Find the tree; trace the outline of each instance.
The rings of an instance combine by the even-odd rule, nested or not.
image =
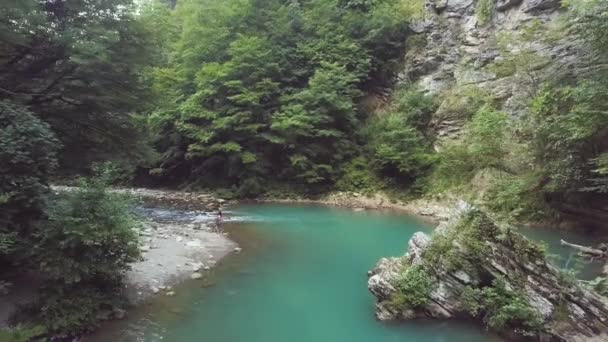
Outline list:
[[[142,99],[142,88],[138,80],[139,70],[147,63],[146,36],[142,26],[133,17],[133,5],[130,0],[59,1],[43,0],[24,0],[14,4],[12,0],[0,6],[0,97],[26,106],[42,120],[48,122],[65,147],[60,156],[64,165],[73,168],[86,167],[90,161],[122,151],[128,151],[136,146],[131,138],[134,131],[130,115]]]
[[[25,259],[25,251],[30,249],[31,235],[35,225],[45,218],[45,205],[44,196],[46,196],[49,176],[56,166],[55,156],[58,148],[58,142],[51,131],[48,125],[38,119],[29,111],[25,108],[7,101],[0,101],[0,254],[11,254],[13,260]]]
[[[157,147],[162,152],[162,161],[154,172],[168,182],[196,184],[200,186],[232,186],[248,189],[246,193],[262,188],[261,184],[276,181],[304,185],[312,190],[333,184],[338,178],[342,164],[351,158],[356,150],[358,127],[363,114],[356,105],[364,91],[371,89],[370,79],[382,72],[386,76],[374,84],[389,84],[392,64],[401,57],[407,33],[407,17],[397,19],[399,1],[389,0],[366,2],[364,8],[338,0],[290,1],[231,0],[222,2],[202,0],[178,2],[173,18],[182,22],[179,39],[165,66],[151,71],[152,88],[161,100],[150,112],[149,123],[158,134]]]

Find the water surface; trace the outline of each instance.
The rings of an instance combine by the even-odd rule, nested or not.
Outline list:
[[[131,314],[129,320],[108,325],[89,341],[132,342],[136,341],[207,342],[322,342],[326,341],[373,342],[485,342],[502,341],[472,323],[456,322],[419,321],[399,324],[379,323],[374,317],[374,298],[366,289],[366,273],[381,257],[402,255],[406,251],[408,239],[417,231],[431,232],[433,226],[406,215],[390,212],[362,211],[306,205],[265,205],[239,206],[229,213],[229,221],[224,227],[243,248],[243,253],[229,256],[203,281],[191,281],[177,288],[177,297],[160,297]],[[188,219],[196,219],[196,214],[189,213]]]

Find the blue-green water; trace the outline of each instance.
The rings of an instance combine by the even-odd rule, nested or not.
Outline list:
[[[326,341],[375,342],[448,342],[487,342],[500,340],[471,323],[419,321],[399,324],[379,323],[374,317],[374,298],[367,292],[366,273],[381,257],[402,255],[406,249],[409,238],[417,231],[431,232],[432,226],[405,215],[387,212],[366,211],[362,212],[317,206],[273,205],[238,206],[230,215],[234,218],[241,218],[245,222],[225,224],[225,228],[244,249],[242,253],[230,256],[206,280],[214,284],[210,287],[202,287],[200,281],[192,281],[177,289],[178,296],[169,298],[162,296],[131,315],[128,321],[107,326],[92,341],[104,341],[239,342],[322,342]]]

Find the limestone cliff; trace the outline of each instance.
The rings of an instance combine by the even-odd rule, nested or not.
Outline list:
[[[575,280],[566,276],[547,261],[543,250],[519,234],[508,229],[501,229],[482,212],[467,206],[462,206],[451,220],[438,227],[432,238],[423,233],[416,233],[409,242],[406,256],[380,260],[375,269],[369,272],[368,287],[377,299],[376,315],[380,320],[426,318],[438,318],[442,319],[472,317],[478,318],[487,325],[504,333],[540,338],[544,341],[574,342],[579,341],[608,341],[608,300]],[[395,305],[396,301],[403,289],[404,274],[418,266],[429,280],[426,297]]]
[[[400,76],[401,83],[417,83],[424,90],[433,94],[441,94],[443,102],[432,121],[432,129],[440,138],[456,134],[466,119],[453,103],[463,99],[462,90],[471,85],[482,89],[501,102],[504,110],[516,116],[526,107],[529,96],[543,81],[555,76],[564,77],[584,74],[593,69],[594,65],[581,43],[574,40],[560,27],[562,15],[565,11],[558,0],[426,0],[426,14],[424,19],[411,25],[411,29],[419,35],[409,42],[406,66]]]

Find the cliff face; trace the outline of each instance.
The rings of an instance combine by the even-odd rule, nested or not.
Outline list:
[[[407,255],[400,257],[380,260],[375,269],[369,272],[368,287],[377,299],[376,315],[380,320],[426,318],[438,318],[442,319],[472,317],[482,320],[486,325],[506,333],[540,338],[544,341],[574,342],[579,341],[608,341],[608,300],[575,280],[567,277],[548,262],[542,250],[517,233],[499,228],[484,214],[467,206],[461,206],[450,220],[438,227],[432,238],[423,233],[416,233],[409,242]],[[406,279],[410,270],[420,268],[427,279],[428,292],[425,298],[410,299],[405,305],[395,305],[395,298],[409,294],[404,292],[403,282],[416,283]],[[470,239],[472,235],[483,240]]]
[[[559,0],[426,0],[426,14],[424,20],[411,25],[411,29],[420,34],[410,44],[406,58],[406,68],[400,76],[401,82],[414,82],[427,92],[440,95],[446,99],[433,118],[432,127],[440,138],[456,134],[466,119],[453,106],[454,97],[461,97],[467,87],[478,87],[501,102],[504,110],[513,115],[519,114],[526,106],[526,100],[542,81],[554,76],[565,77],[589,72],[594,64],[586,57],[587,53],[576,40],[568,39],[568,35],[560,27],[562,9]]]

